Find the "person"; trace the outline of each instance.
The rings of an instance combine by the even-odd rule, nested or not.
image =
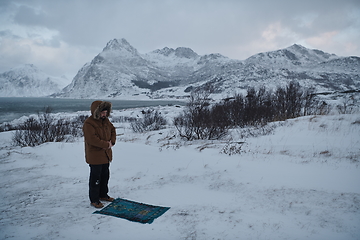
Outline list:
[[[109,167],[112,160],[112,148],[115,144],[116,140],[116,132],[115,128],[108,118],[112,108],[112,103],[105,101],[94,101],[91,105],[91,116],[86,119],[84,123],[83,128],[85,147],[85,158],[90,167],[89,188],[89,198],[92,206],[96,208],[101,208],[104,206],[99,200],[111,202],[115,199],[108,195],[108,183],[110,175]]]

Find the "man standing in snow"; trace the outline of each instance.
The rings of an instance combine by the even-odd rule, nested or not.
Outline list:
[[[108,196],[108,183],[110,175],[109,166],[112,159],[112,147],[114,146],[116,139],[116,132],[115,128],[108,118],[110,114],[112,106],[111,102],[101,101],[94,101],[91,106],[91,116],[85,120],[83,127],[85,146],[85,158],[90,167],[89,192],[90,204],[96,208],[101,208],[104,206],[99,200],[112,202],[114,199]]]

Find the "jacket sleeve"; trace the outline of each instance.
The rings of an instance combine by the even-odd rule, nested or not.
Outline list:
[[[101,140],[99,136],[97,134],[94,126],[91,124],[87,122],[85,122],[83,128],[84,135],[85,141],[88,144],[96,147],[108,149],[109,144],[107,141]]]
[[[111,124],[111,140],[110,140],[113,146],[114,144],[115,146],[116,140],[116,131],[115,127]]]

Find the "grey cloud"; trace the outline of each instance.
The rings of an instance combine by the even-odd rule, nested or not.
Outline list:
[[[7,29],[6,30],[0,31],[0,38],[7,38],[17,40],[21,39],[21,37],[15,34],[13,34],[13,32],[11,30]]]
[[[27,25],[31,26],[32,25],[37,26],[41,26],[45,25],[47,17],[45,13],[41,11],[39,12],[36,11],[36,9],[29,7],[25,5],[21,5],[17,10],[17,12],[14,18],[14,22],[19,24],[22,25]]]
[[[213,41],[217,44],[221,40],[239,41],[244,42],[259,36],[259,31],[263,30],[272,22],[280,21],[287,27],[306,35],[323,30],[338,29],[350,24],[346,22],[347,18],[343,13],[353,1],[299,1],[234,1],[228,0],[220,1],[143,1],[71,1],[34,1],[40,4],[43,12],[37,13],[29,7],[22,7],[15,19],[20,23],[42,25],[49,28],[58,30],[64,41],[74,44],[104,45],[108,40],[117,37],[123,37],[133,39],[137,42],[156,41],[163,40],[171,43],[191,42],[204,43]],[[314,22],[311,29],[299,27],[299,22],[294,18],[309,12],[313,12],[319,16]]]
[[[13,35],[12,34],[10,30],[3,30],[5,31],[0,31],[0,37],[5,37]]]
[[[37,27],[47,29],[58,33],[50,39],[45,39],[36,43],[57,48],[63,42],[73,49],[84,51],[90,52],[93,57],[113,38],[125,38],[142,53],[165,47],[189,47],[200,54],[219,53],[232,58],[242,59],[259,52],[289,46],[301,39],[315,37],[327,32],[343,32],[347,29],[359,29],[360,14],[353,14],[360,11],[360,1],[354,0],[305,0],[301,1],[267,0],[167,0],[150,1],[146,0],[65,0],[59,1],[37,0],[13,0],[10,4],[0,0],[0,11],[6,8],[9,16],[13,16],[12,21],[24,27]],[[274,36],[273,46],[267,46],[262,34],[272,25],[277,25],[287,30],[289,34]],[[360,50],[359,42],[355,46]],[[353,38],[348,41],[355,42]],[[84,62],[92,59],[84,59]]]

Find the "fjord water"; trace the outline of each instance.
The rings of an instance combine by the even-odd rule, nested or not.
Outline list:
[[[0,124],[5,122],[9,122],[20,117],[38,113],[43,112],[46,107],[50,107],[52,113],[65,112],[88,111],[90,115],[90,105],[95,100],[91,99],[76,99],[54,98],[44,98],[0,97]],[[145,107],[172,105],[184,105],[185,103],[180,101],[160,100],[112,100],[105,100],[110,101],[113,105],[113,110],[118,110],[130,108]]]

